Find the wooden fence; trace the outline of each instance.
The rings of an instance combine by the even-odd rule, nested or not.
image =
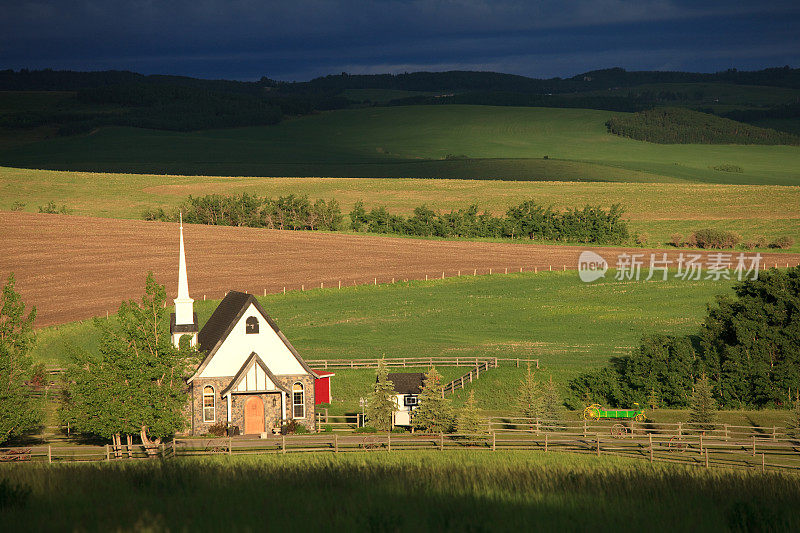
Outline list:
[[[567,432],[585,436],[598,433],[609,435],[614,434],[640,435],[645,434],[667,437],[702,436],[706,439],[728,440],[747,439],[754,437],[758,439],[785,440],[790,438],[785,429],[775,426],[768,427],[758,426],[742,426],[719,423],[702,424],[678,422],[674,423],[659,423],[643,421],[605,419],[601,420],[551,420],[535,418],[509,417],[491,417],[486,420],[486,431],[515,433],[513,432],[538,433],[552,431]]]
[[[539,359],[521,358],[475,357],[417,357],[415,358],[389,358],[335,359],[305,359],[306,363],[313,369],[346,368],[377,368],[379,361],[383,360],[387,367],[429,367],[433,366],[452,367],[474,367],[483,363],[492,362],[493,367],[497,367],[502,361],[517,366],[529,363],[539,369]]]
[[[476,380],[480,378],[480,373],[485,372],[492,368],[497,368],[497,361],[489,359],[475,366],[474,370],[470,370],[468,373],[461,376],[446,384],[443,389],[443,394],[450,393],[454,393],[457,388],[463,389],[466,383],[472,383],[474,378]]]
[[[553,427],[546,431],[534,432],[510,431],[470,434],[339,434],[335,433],[294,436],[272,436],[262,439],[255,437],[224,437],[175,439],[148,452],[141,446],[123,446],[116,448],[99,446],[0,448],[0,461],[29,462],[112,461],[185,456],[273,454],[324,452],[349,452],[435,450],[466,450],[499,451],[528,450],[546,452],[552,451],[629,457],[647,460],[708,467],[728,467],[789,470],[800,471],[800,439],[767,436],[724,440],[696,435],[684,435],[679,437],[649,433],[614,435],[599,432],[585,434]]]

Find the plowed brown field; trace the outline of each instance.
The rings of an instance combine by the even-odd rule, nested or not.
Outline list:
[[[241,290],[256,293],[315,288],[322,283],[327,287],[378,282],[388,282],[392,279],[424,279],[426,275],[433,277],[464,275],[481,274],[510,272],[519,270],[576,268],[579,255],[586,247],[536,245],[525,243],[496,243],[428,240],[209,226],[188,225],[184,227],[190,292],[195,299],[222,297],[227,290]],[[152,270],[172,299],[177,291],[178,224],[72,216],[0,212],[0,273],[4,281],[10,271],[15,273],[18,289],[26,303],[38,308],[37,327],[83,319],[115,311],[123,299],[141,297],[147,271]],[[800,254],[763,254],[770,266],[800,263]],[[648,254],[653,251],[639,248],[597,248],[613,267],[617,253],[624,251]],[[679,252],[661,249],[674,259]]]

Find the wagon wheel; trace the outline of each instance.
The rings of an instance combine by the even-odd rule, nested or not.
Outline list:
[[[615,438],[623,438],[627,436],[629,429],[622,424],[618,423],[611,427],[611,436]]]
[[[672,436],[668,444],[668,452],[676,452],[681,453],[685,452],[688,446],[687,443],[677,436]]]
[[[599,404],[593,404],[585,408],[583,415],[584,420],[590,420],[599,418],[599,414],[601,407]]]
[[[644,422],[646,419],[646,415],[645,417],[644,413],[638,413],[634,418],[635,421]]]
[[[361,447],[366,450],[372,450],[377,448],[377,444],[374,438],[370,437],[365,437],[363,440]]]

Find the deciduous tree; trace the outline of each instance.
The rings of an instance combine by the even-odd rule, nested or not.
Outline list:
[[[188,391],[184,381],[197,357],[196,351],[185,344],[180,348],[174,347],[169,337],[165,288],[154,280],[153,273],[148,273],[145,292],[140,304],[132,300],[122,303],[116,319],[108,320],[95,319],[95,325],[100,331],[101,340],[99,354],[76,354],[67,374],[67,388],[62,411],[66,419],[71,420],[78,431],[111,438],[120,445],[120,435],[139,434],[143,444],[149,447],[160,444],[161,440],[185,428],[186,422],[183,411],[188,401]]]
[[[15,277],[11,273],[2,289],[2,300],[0,304],[0,444],[40,424],[43,412],[42,405],[31,393],[31,389],[24,383],[32,377],[32,363],[29,353],[35,341],[33,330],[33,324],[37,311],[32,307],[26,317],[25,306],[20,296],[15,290]]]

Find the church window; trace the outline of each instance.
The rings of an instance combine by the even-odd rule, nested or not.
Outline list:
[[[253,316],[246,319],[246,334],[255,334],[259,333],[259,324],[257,318]]]
[[[215,402],[216,400],[213,386],[205,386],[203,389],[203,418],[204,422],[215,422]]]
[[[293,386],[293,418],[296,419],[301,418],[305,418],[305,409],[304,388],[301,382],[296,382]]]

